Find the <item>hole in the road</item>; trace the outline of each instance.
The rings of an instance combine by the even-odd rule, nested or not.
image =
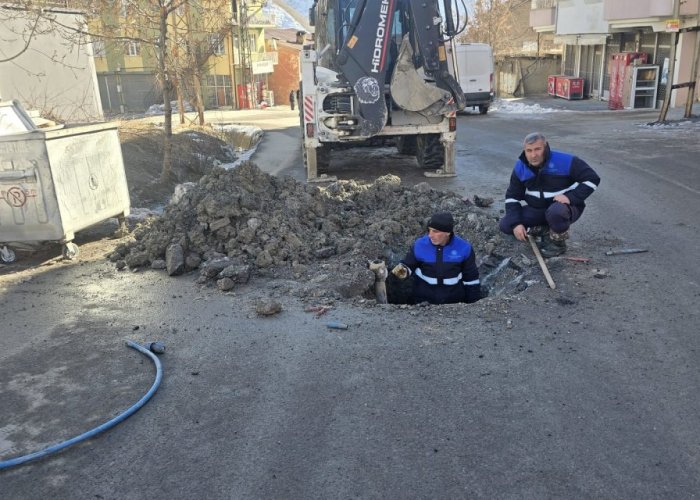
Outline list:
[[[518,265],[514,263],[511,257],[504,257],[497,255],[490,255],[480,260],[478,264],[481,284],[482,297],[518,293],[526,289],[528,284],[525,278],[525,271]],[[412,278],[401,280],[390,274],[386,280],[387,300],[389,304],[414,304],[412,293]],[[396,265],[397,260],[389,269]]]

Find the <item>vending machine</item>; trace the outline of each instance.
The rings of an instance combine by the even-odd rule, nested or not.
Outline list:
[[[646,53],[636,52],[624,52],[612,54],[610,64],[610,95],[608,105],[609,109],[617,110],[625,108],[624,95],[625,82],[631,65],[646,64],[648,55]]]

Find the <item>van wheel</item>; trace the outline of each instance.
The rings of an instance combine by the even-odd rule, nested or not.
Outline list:
[[[479,113],[483,115],[483,114],[487,114],[488,110],[488,105],[479,105]]]
[[[395,140],[397,149],[400,155],[409,155],[411,156],[416,155],[417,145],[416,136],[398,136]]]
[[[442,168],[445,162],[445,152],[444,147],[440,141],[440,134],[426,134],[424,135],[418,135],[416,138],[417,151],[416,149],[416,157],[419,167],[423,169],[438,169]]]

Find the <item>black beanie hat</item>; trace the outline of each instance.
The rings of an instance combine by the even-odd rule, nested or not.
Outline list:
[[[440,231],[445,232],[452,233],[454,228],[454,220],[452,214],[448,212],[440,212],[434,214],[431,218],[428,224],[428,227]]]

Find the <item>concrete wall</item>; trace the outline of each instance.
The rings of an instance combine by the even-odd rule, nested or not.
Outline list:
[[[674,0],[605,0],[605,19],[612,20],[637,19],[660,16],[665,17],[671,17],[673,10]],[[698,12],[698,0],[683,0],[680,4],[680,15],[696,15]]]
[[[556,29],[557,35],[578,34],[585,34],[608,33],[608,24],[604,18],[604,0],[561,0],[558,5],[558,9]]]
[[[533,9],[530,13],[529,22],[531,27],[535,28],[543,26],[551,26],[555,25],[556,19],[556,9],[551,7],[549,8]]]
[[[69,41],[54,30],[50,30],[47,23],[40,22],[36,34],[25,52],[8,62],[0,63],[0,97],[4,100],[18,99],[26,109],[37,109],[46,117],[66,122],[82,122],[103,120],[103,112],[100,99],[91,45],[78,45]],[[27,19],[11,18],[3,14],[0,18],[0,30],[2,41],[0,45],[0,59],[9,58],[20,52],[25,47],[24,37],[27,30]],[[77,27],[82,21],[82,16],[74,13],[54,13],[60,23]]]
[[[632,19],[636,19],[661,16],[671,16],[673,9],[673,0],[605,0],[605,18],[609,20]]]
[[[508,57],[500,58],[495,62],[496,82],[496,92],[499,97],[525,96],[546,94],[548,75],[561,74],[561,61],[559,57],[552,56],[542,58],[530,57]]]

